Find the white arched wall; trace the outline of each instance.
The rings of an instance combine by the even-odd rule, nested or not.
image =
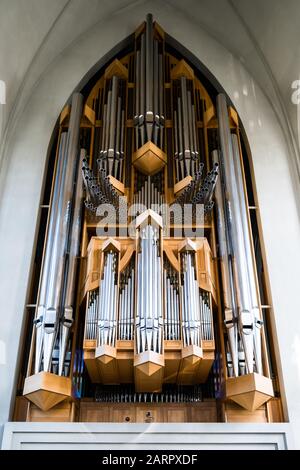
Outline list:
[[[24,313],[23,309],[25,302],[32,258],[47,151],[52,132],[58,116],[68,97],[89,70],[119,42],[132,33],[143,20],[148,12],[146,5],[137,3],[133,6],[113,15],[86,32],[57,56],[28,94],[6,144],[3,167],[0,177],[1,196],[0,207],[0,342],[0,422],[5,423],[10,417],[10,407],[14,396],[15,374],[18,361],[19,345]],[[296,204],[296,196],[293,191],[290,157],[283,132],[268,100],[239,60],[204,30],[182,17],[178,11],[161,2],[153,5],[152,12],[155,18],[166,31],[201,60],[221,84],[233,102],[241,118],[247,134],[252,153],[272,295],[281,361],[283,365],[283,376],[288,412],[296,447],[300,448],[300,323],[297,318],[300,307],[300,298],[297,294],[300,276],[300,228]]]

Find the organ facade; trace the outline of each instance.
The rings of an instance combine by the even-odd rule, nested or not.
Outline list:
[[[60,114],[49,159],[35,263],[28,306],[26,338],[15,409],[15,418],[28,421],[165,422],[271,422],[283,420],[270,321],[271,307],[259,225],[259,209],[246,137],[238,115],[225,93],[215,87],[190,58],[182,54],[149,14],[146,19],[129,39],[126,47],[108,62],[80,92],[75,92]]]

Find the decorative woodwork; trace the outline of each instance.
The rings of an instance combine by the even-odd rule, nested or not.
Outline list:
[[[167,158],[165,153],[154,144],[150,141],[148,141],[133,154],[132,162],[135,168],[145,174],[150,176],[154,175],[158,172],[163,169],[167,162]]]

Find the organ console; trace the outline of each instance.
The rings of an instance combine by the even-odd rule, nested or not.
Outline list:
[[[108,401],[115,404],[130,403],[137,408],[141,402],[162,405],[169,403],[199,405],[210,382],[209,397],[229,416],[228,403],[233,402],[254,413],[274,396],[253,241],[239,119],[223,93],[214,99],[201,82],[199,72],[169,46],[164,32],[149,14],[146,20],[136,32],[126,55],[113,59],[85,94],[73,93],[72,102],[61,113],[54,173],[28,367],[23,392],[32,409],[40,408],[48,420],[60,402],[73,403],[90,395],[85,390],[97,391],[96,405]]]

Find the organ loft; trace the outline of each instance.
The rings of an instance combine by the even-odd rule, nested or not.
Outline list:
[[[274,422],[283,420],[270,319],[271,309],[260,229],[259,208],[247,139],[238,115],[224,91],[181,46],[172,39],[149,14],[118,52],[105,63],[83,88],[73,94],[61,112],[50,144],[36,252],[30,284],[25,335],[14,416],[18,421],[143,422]]]

